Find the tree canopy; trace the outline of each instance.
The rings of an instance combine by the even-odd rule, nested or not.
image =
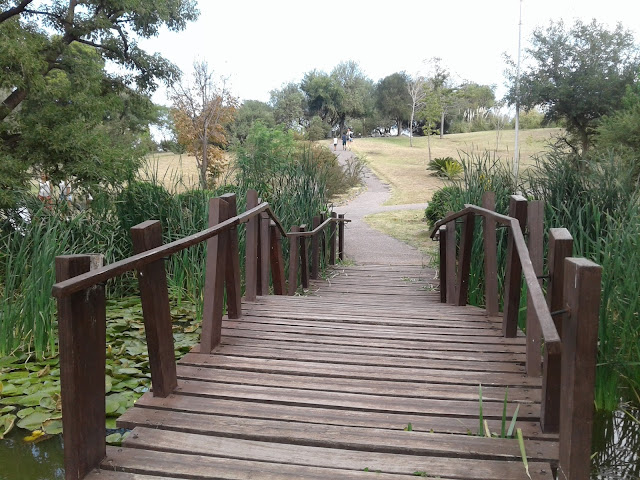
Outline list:
[[[409,79],[406,73],[402,72],[390,75],[379,81],[376,87],[376,105],[382,115],[394,120],[397,125],[399,136],[402,129],[402,122],[409,120],[411,113],[411,108],[412,100],[408,90]]]
[[[618,24],[614,30],[609,30],[595,20],[590,23],[584,23],[578,20],[568,30],[562,21],[552,23],[545,29],[538,28],[534,31],[531,41],[531,46],[526,52],[530,65],[522,74],[520,80],[520,99],[516,95],[515,73],[511,71],[509,75],[511,87],[507,97],[510,104],[520,103],[525,108],[542,107],[546,120],[563,120],[568,131],[578,139],[583,152],[587,151],[600,118],[620,108],[626,87],[636,82],[640,64],[637,46],[631,33]]]

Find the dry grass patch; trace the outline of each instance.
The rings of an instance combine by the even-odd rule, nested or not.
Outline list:
[[[387,203],[393,205],[428,202],[433,193],[444,185],[444,181],[429,174],[426,169],[428,161],[427,137],[418,137],[413,139],[414,147],[409,147],[409,137],[361,138],[353,142],[353,149],[356,154],[365,156],[371,169],[384,181],[392,186],[392,196]],[[458,159],[461,153],[480,153],[488,151],[502,159],[510,165],[512,161],[515,133],[512,129],[498,133],[494,131],[446,135],[442,140],[432,135],[431,142],[432,158],[449,156]],[[548,142],[563,130],[555,128],[551,129],[526,130],[520,132],[521,158],[521,171],[531,165],[533,156],[544,151]]]
[[[369,226],[381,232],[405,243],[417,249],[431,259],[436,252],[436,243],[431,240],[429,236],[430,231],[428,225],[425,220],[423,210],[398,210],[379,213],[366,216],[364,220]]]

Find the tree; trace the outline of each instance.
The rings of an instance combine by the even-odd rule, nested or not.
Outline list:
[[[289,128],[296,128],[304,124],[304,104],[305,98],[303,93],[297,84],[293,83],[289,83],[278,90],[274,90],[270,92],[270,103],[273,108],[273,113],[276,124],[282,124]]]
[[[427,90],[427,84],[426,80],[423,76],[417,75],[414,77],[410,78],[407,86],[409,94],[411,98],[411,116],[409,124],[410,138],[410,145],[412,148],[413,129],[414,119],[417,111],[424,107],[428,93]]]
[[[300,88],[305,94],[307,106],[307,114],[309,118],[317,115],[324,121],[333,127],[338,121],[340,117],[340,107],[342,103],[344,95],[344,91],[337,78],[329,75],[324,72],[314,70],[305,74],[301,83]]]
[[[429,82],[435,98],[433,100],[439,106],[440,116],[440,126],[439,133],[441,140],[445,132],[445,121],[450,109],[454,107],[456,103],[456,90],[451,81],[451,74],[442,64],[441,58],[437,57],[433,57],[428,62],[430,66],[431,73],[429,77]]]
[[[348,118],[362,118],[366,112],[366,100],[372,92],[373,84],[371,80],[367,78],[361,70],[357,62],[351,60],[346,62],[342,62],[335,67],[331,73],[331,77],[334,78],[342,89],[342,95],[339,96],[340,100],[336,105],[336,114],[339,131],[344,131],[345,124]]]
[[[622,101],[622,108],[614,112],[612,115],[603,117],[597,129],[597,134],[596,139],[598,146],[605,148],[612,148],[618,150],[628,150],[633,153],[634,159],[637,159],[637,154],[640,153],[640,83],[632,87],[628,85],[626,93]],[[635,160],[634,170],[638,170],[639,166],[637,160]]]
[[[594,19],[590,24],[578,21],[568,30],[562,21],[552,22],[546,30],[539,28],[534,31],[530,47],[526,51],[532,65],[520,77],[520,104],[528,109],[538,106],[543,109],[547,121],[564,120],[567,129],[578,141],[583,152],[587,152],[599,120],[604,116],[620,108],[626,87],[636,82],[639,63],[638,50],[631,32],[623,29],[619,23],[614,30],[608,30]],[[515,75],[511,70],[508,75],[511,87],[507,97],[510,104],[516,103]]]
[[[427,137],[428,151],[428,161],[432,162],[431,144],[430,142],[432,133],[436,133],[435,127],[440,119],[442,110],[438,93],[435,89],[432,82],[428,81],[424,87],[425,96],[423,106],[417,113],[417,118],[423,122],[424,122],[423,131]]]
[[[156,35],[163,26],[175,31],[184,29],[187,21],[196,20],[198,13],[195,0],[154,0],[151,5],[144,6],[137,0],[63,0],[37,2],[33,0],[1,0],[0,23],[4,39],[1,48],[0,63],[3,73],[0,87],[10,89],[0,105],[0,121],[4,121],[31,92],[44,86],[43,78],[60,66],[59,60],[73,43],[80,43],[94,47],[104,59],[121,66],[124,73],[118,77],[121,82],[135,85],[140,89],[148,91],[156,88],[155,80],[175,81],[179,73],[176,67],[159,55],[149,55],[137,46],[136,37],[148,38]]]
[[[396,122],[398,131],[397,135],[401,134],[403,120],[409,120],[410,114],[411,98],[408,91],[408,77],[406,73],[402,72],[390,75],[379,81],[376,87],[376,104],[382,115],[388,117]]]
[[[226,126],[233,120],[237,106],[237,99],[233,97],[227,89],[225,80],[215,81],[213,77],[213,72],[209,70],[207,62],[194,62],[194,69],[191,82],[179,82],[172,89],[171,99],[173,103],[173,115],[179,142],[185,145],[189,153],[195,156],[199,172],[201,188],[206,189],[208,185],[208,176],[215,178],[222,172],[225,162],[223,151],[227,144]]]
[[[274,118],[274,110],[272,106],[264,102],[253,100],[245,100],[236,112],[234,121],[229,124],[229,132],[232,143],[237,143],[241,144],[245,141],[250,130],[254,123],[259,121],[265,126],[272,129],[276,124]]]

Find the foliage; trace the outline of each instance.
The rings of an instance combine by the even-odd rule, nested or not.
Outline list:
[[[411,112],[410,108],[412,100],[408,90],[408,75],[404,73],[395,73],[386,77],[378,82],[375,92],[376,100],[376,105],[382,115],[396,122],[399,136],[402,129],[402,123],[409,120]]]
[[[240,105],[236,112],[234,121],[228,124],[230,143],[237,143],[241,144],[245,141],[250,130],[253,124],[258,121],[268,127],[275,127],[274,109],[271,105],[257,100],[247,100]]]
[[[463,172],[463,167],[459,161],[457,161],[451,157],[443,157],[441,158],[436,158],[429,162],[427,169],[432,172],[432,175],[445,178],[452,180]]]
[[[640,124],[640,83],[632,87],[627,85],[627,90],[622,102],[622,108],[607,116],[603,117],[597,129],[596,143],[602,149],[612,148],[622,153],[628,150],[631,163],[631,167],[634,174],[640,173],[640,164],[637,160],[637,156],[640,152],[640,130],[638,127]]]
[[[323,121],[320,117],[316,115],[311,119],[310,124],[307,130],[307,139],[311,141],[315,141],[322,140],[328,138],[331,132],[331,127]]]
[[[270,103],[273,108],[273,113],[276,124],[283,124],[286,128],[290,128],[294,129],[304,124],[304,115],[305,117],[304,106],[305,98],[303,93],[298,85],[294,83],[290,83],[277,90],[270,91]]]
[[[306,73],[299,87],[305,95],[309,117],[316,115],[333,127],[340,118],[339,107],[344,97],[344,91],[336,78],[324,72],[315,70]]]
[[[337,82],[343,92],[341,100],[336,107],[337,121],[338,131],[344,131],[346,122],[348,118],[362,118],[366,113],[368,108],[367,99],[371,97],[373,92],[373,82],[367,78],[360,68],[357,62],[351,60],[346,62],[341,62],[332,70],[331,75]]]
[[[425,210],[425,217],[429,223],[431,229],[432,229],[437,221],[445,217],[448,212],[454,211],[454,202],[461,194],[457,186],[450,185],[437,190],[433,195],[431,200]]]
[[[528,53],[532,66],[522,73],[520,81],[520,99],[516,95],[515,72],[509,72],[511,88],[507,97],[511,105],[518,102],[525,108],[542,107],[547,121],[564,120],[568,131],[577,137],[583,153],[588,150],[600,118],[619,109],[626,87],[635,83],[640,60],[632,33],[619,25],[613,30],[608,30],[594,19],[589,25],[577,20],[570,29],[566,29],[563,22],[552,22],[546,30],[539,28],[534,31]]]

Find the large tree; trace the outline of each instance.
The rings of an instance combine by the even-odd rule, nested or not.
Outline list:
[[[339,131],[344,131],[345,123],[349,119],[363,118],[367,111],[367,99],[371,96],[373,89],[373,84],[371,80],[367,78],[360,68],[357,62],[351,60],[339,64],[332,70],[331,75],[337,82],[342,89],[342,93],[340,101],[336,106],[336,112]]]
[[[344,90],[337,78],[324,72],[314,70],[306,73],[301,83],[300,88],[305,94],[307,106],[307,115],[310,118],[316,115],[333,127],[339,121],[340,115],[340,109],[344,96]]]
[[[408,90],[409,79],[406,73],[402,72],[390,75],[379,81],[376,87],[376,105],[381,114],[396,123],[398,131],[397,135],[401,135],[402,123],[409,120],[411,109],[412,100]]]
[[[520,80],[520,98],[516,98],[516,84],[513,70],[508,74],[511,87],[507,97],[510,104],[515,104],[517,100],[525,108],[542,107],[547,121],[563,120],[568,131],[576,137],[583,152],[587,151],[600,118],[619,108],[627,86],[637,81],[639,62],[638,50],[631,32],[625,29],[619,24],[611,31],[595,20],[590,23],[584,23],[578,20],[568,30],[562,21],[552,23],[545,29],[539,28],[535,30],[531,39],[531,45],[526,51],[530,65],[522,74]]]
[[[304,106],[305,102],[305,97],[299,86],[293,82],[285,85],[280,89],[270,91],[270,104],[272,105],[274,118],[277,124],[283,124],[288,129],[295,129],[305,124]]]

